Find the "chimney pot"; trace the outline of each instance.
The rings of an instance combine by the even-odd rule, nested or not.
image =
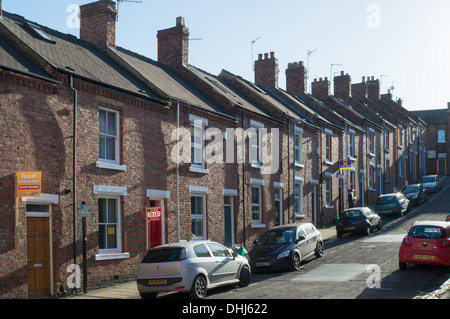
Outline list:
[[[262,60],[263,58],[263,54],[258,54],[258,60]]]
[[[272,60],[273,59],[275,58],[275,52],[270,52],[270,56]]]
[[[264,55],[264,59],[268,59],[269,55],[270,54],[266,53]]]
[[[176,26],[185,26],[185,18],[183,17],[177,17],[176,22]]]

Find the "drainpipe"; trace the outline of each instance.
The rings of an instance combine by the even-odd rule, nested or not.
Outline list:
[[[178,99],[177,104],[177,148],[176,153],[177,159],[176,157],[177,167],[176,169],[177,173],[176,177],[177,207],[177,229],[178,241],[180,241],[180,220],[179,199],[179,137],[180,107],[180,102]]]
[[[72,204],[73,212],[73,254],[74,264],[77,265],[76,258],[77,254],[76,233],[76,203],[77,199],[76,178],[76,155],[77,133],[77,114],[78,98],[78,94],[77,90],[73,87],[73,76],[74,75],[70,74],[70,89],[74,94],[74,101],[73,110],[74,108],[73,117],[73,184],[72,189],[73,197],[72,195],[73,200]]]
[[[242,191],[243,197],[242,195],[243,207],[243,238],[244,246],[245,248],[246,242],[246,216],[245,211],[246,213],[245,200],[246,197],[245,184],[245,139],[243,140],[243,144],[244,152],[242,153],[244,157],[242,165]],[[245,127],[244,123],[245,119],[245,112],[246,111],[242,110],[242,128],[244,132]]]

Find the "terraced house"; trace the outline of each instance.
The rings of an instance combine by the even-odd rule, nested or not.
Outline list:
[[[254,239],[271,226],[309,220],[319,227],[333,223],[339,212],[351,205],[372,205],[379,194],[392,191],[424,175],[424,164],[426,124],[387,95],[380,96],[378,81],[372,78],[354,85],[346,73],[334,78],[336,91],[332,95],[328,78],[313,81],[312,94],[306,91],[306,69],[303,62],[290,63],[286,68],[287,88],[283,89],[278,86],[279,64],[274,53],[260,54],[255,62],[255,81],[251,82],[225,70],[216,76],[189,63],[189,30],[183,17],[177,17],[175,27],[157,32],[158,61],[117,46],[115,40],[116,2],[101,0],[82,6],[80,38],[58,32],[14,14],[3,12],[0,0],[0,215],[0,298],[25,298],[41,295],[61,296],[78,287],[77,280],[90,289],[134,279],[138,264],[148,248],[181,240],[210,239],[227,245],[240,244],[250,248]],[[16,178],[28,172],[40,172],[39,193],[19,195]]]

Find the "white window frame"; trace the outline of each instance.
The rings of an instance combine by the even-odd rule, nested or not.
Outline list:
[[[325,129],[325,135],[326,139],[325,148],[325,155],[326,163],[331,164],[332,164],[332,139],[333,133],[331,130],[327,129]]]
[[[262,143],[262,137],[261,132],[264,128],[264,124],[260,122],[254,120],[250,120],[250,124],[251,128],[255,129],[256,137],[257,138],[250,137],[250,142],[249,140],[251,150],[250,155],[252,155],[252,158],[250,158],[251,166],[254,168],[261,168],[262,148],[261,149]],[[253,157],[256,156],[256,158]]]
[[[389,130],[386,129],[385,132],[385,150],[388,151],[390,150],[390,141],[389,137],[390,133]]]
[[[303,142],[303,131],[301,128],[295,127],[294,142],[294,157],[295,165],[298,167],[303,167],[303,154],[302,150]]]
[[[298,217],[300,217],[304,216],[303,211],[303,179],[298,177],[295,178],[294,187],[294,215]],[[296,187],[298,187],[299,191],[300,192],[296,193]]]
[[[205,144],[204,140],[205,128],[208,124],[208,120],[191,114],[189,118],[191,123],[190,127],[191,131],[191,161],[190,171],[202,173],[209,173],[209,171],[205,169],[205,161],[204,156]],[[194,163],[192,160],[193,155],[195,159],[195,151],[200,152],[201,160],[201,164]],[[196,136],[195,135],[198,129],[200,129],[201,135],[200,139],[202,143],[195,143]],[[194,138],[192,137],[194,133]]]
[[[330,208],[332,207],[332,177],[326,177],[325,180],[325,194],[326,194],[325,198],[326,202],[326,206]]]
[[[390,168],[390,160],[388,159],[386,159],[385,166],[386,166],[385,169],[385,182],[388,183],[390,182],[390,176],[389,172]]]
[[[403,174],[403,172],[402,172],[403,162],[402,164],[403,159],[402,155],[399,155],[398,164],[399,168],[398,166],[399,177],[403,177],[402,173]]]
[[[403,127],[400,125],[399,124],[398,131],[398,146],[399,148],[403,148],[403,136],[404,132],[403,131]]]
[[[262,228],[266,226],[262,223],[262,186],[258,184],[252,184],[251,186],[252,190],[251,197],[251,209],[252,223],[252,227],[257,228]],[[258,193],[258,201],[257,203],[253,202],[253,190],[256,189]],[[258,207],[258,218],[254,220],[253,211],[254,207]]]
[[[351,129],[350,128],[348,132],[349,136],[349,156],[351,159],[355,158],[355,131]]]
[[[97,167],[102,167],[101,164],[113,164],[120,165],[120,112],[117,110],[100,106],[99,109],[99,140],[101,136],[110,137],[114,138],[115,145],[115,149],[114,160],[104,158],[100,158],[100,145],[99,143],[98,163]],[[106,121],[108,118],[108,113],[114,113],[116,118],[115,124],[116,128],[116,135],[109,135],[105,133],[100,133],[100,112],[102,111],[106,112]],[[106,127],[108,126],[106,122]],[[106,148],[106,142],[105,145]],[[106,155],[106,149],[105,152]]]
[[[369,190],[371,191],[375,191],[375,167],[374,163],[371,162],[369,166]]]
[[[192,197],[201,198],[202,202],[202,213],[200,214],[193,214],[191,210],[191,226],[192,228],[192,221],[193,219],[202,221],[202,225],[203,231],[201,235],[202,236],[198,236],[193,233],[191,228],[192,236],[192,240],[202,240],[206,239],[206,193],[195,192],[191,192],[190,198],[191,200],[191,206],[192,204]]]
[[[113,224],[116,225],[116,231],[117,235],[116,240],[116,248],[99,248],[99,255],[112,256],[110,255],[122,254],[122,245],[121,222],[121,213],[120,196],[104,195],[98,195],[97,202],[101,199],[105,199],[108,206],[108,200],[114,200],[116,207],[116,223]],[[98,227],[102,224],[98,221]],[[108,225],[113,223],[104,223]],[[100,215],[100,210],[97,214]],[[105,214],[108,215],[108,212]],[[106,232],[108,231],[106,228]]]
[[[375,137],[374,130],[371,128],[369,128],[369,152],[371,156],[373,156],[375,151]]]

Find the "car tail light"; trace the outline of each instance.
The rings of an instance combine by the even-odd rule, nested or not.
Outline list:
[[[187,252],[186,248],[182,248],[181,250],[179,259],[180,261],[183,260],[187,259]]]
[[[443,247],[450,247],[450,238],[447,238],[442,244]]]
[[[403,239],[402,244],[407,245],[405,246],[410,246],[410,241],[408,237],[409,236],[405,236]]]
[[[360,224],[364,221],[361,219],[357,221],[357,224]]]

